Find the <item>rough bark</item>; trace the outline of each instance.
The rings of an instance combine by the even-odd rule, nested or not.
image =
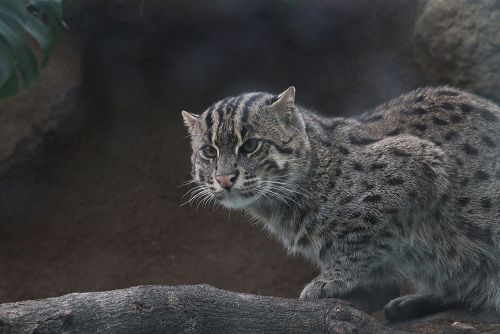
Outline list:
[[[0,304],[0,334],[29,333],[123,333],[260,333],[264,332],[281,333],[404,333],[397,330],[386,327],[368,315],[357,309],[350,302],[334,299],[310,300],[257,296],[220,290],[208,285],[170,287],[166,286],[140,286],[126,289],[103,292],[75,293],[48,299],[4,304]]]

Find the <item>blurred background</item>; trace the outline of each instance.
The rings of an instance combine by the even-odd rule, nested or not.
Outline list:
[[[63,0],[63,17],[69,28],[52,51],[51,64],[41,72],[40,80],[28,92],[0,102],[0,303],[49,297],[74,292],[99,291],[149,284],[173,285],[207,283],[226,290],[294,298],[318,272],[302,258],[288,256],[280,244],[263,233],[260,226],[251,225],[243,214],[180,205],[189,187],[178,187],[190,179],[190,144],[180,110],[201,113],[218,99],[251,91],[265,91],[278,94],[293,85],[297,88],[296,103],[330,116],[355,115],[419,86],[447,84],[465,88],[499,102],[500,94],[500,7],[495,0],[476,2],[472,0],[238,0],[155,1],[151,0]]]

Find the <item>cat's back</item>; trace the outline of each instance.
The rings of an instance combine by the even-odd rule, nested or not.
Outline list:
[[[373,155],[379,142],[390,141],[397,146],[400,137],[407,141],[409,136],[416,141],[431,143],[435,150],[442,152],[446,166],[450,188],[446,193],[454,203],[452,207],[477,220],[500,221],[500,109],[495,103],[471,93],[449,87],[430,87],[416,90],[393,100],[376,108],[372,111],[350,120],[350,125],[345,127],[351,150],[356,155]],[[422,161],[424,157],[417,157],[414,161]]]
[[[494,155],[498,156],[500,145],[500,108],[492,102],[471,93],[449,87],[429,87],[413,91],[380,106],[371,111],[356,118],[359,123],[360,134],[375,140],[405,134],[429,140],[446,152],[454,151],[455,155],[472,156]]]

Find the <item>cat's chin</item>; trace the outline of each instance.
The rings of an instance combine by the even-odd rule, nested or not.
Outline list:
[[[253,196],[248,198],[232,194],[228,194],[221,201],[220,199],[220,203],[224,206],[229,209],[241,209],[246,207],[253,203],[257,200],[257,196]]]

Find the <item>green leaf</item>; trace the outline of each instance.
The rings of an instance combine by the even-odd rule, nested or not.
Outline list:
[[[0,38],[9,45],[10,49],[14,58],[18,58],[19,55],[22,51],[23,46],[25,45],[24,34],[24,28],[15,14],[4,6],[0,6]]]
[[[30,3],[31,3],[46,14],[50,16],[54,16],[59,19],[62,19],[62,9],[61,0],[31,0]]]
[[[7,82],[10,76],[10,74],[14,69],[13,60],[11,56],[10,52],[8,52],[9,46],[2,40],[0,40],[0,88]]]
[[[49,63],[50,59],[50,53],[52,46],[52,34],[50,28],[45,25],[45,24],[35,17],[33,15],[29,14],[26,19],[26,30],[35,38],[42,49],[44,54],[44,57],[41,66],[43,68]]]
[[[39,71],[38,62],[35,56],[29,47],[25,45],[23,51],[18,59],[17,67],[23,79],[24,85],[25,90],[27,90],[35,83],[39,76]]]
[[[2,0],[2,2],[0,5],[5,7],[11,11],[17,16],[24,22],[27,14],[25,2],[21,0]]]
[[[0,100],[16,95],[19,89],[18,76],[20,72],[26,91],[38,80],[40,70],[37,59],[31,49],[26,44],[25,35],[26,31],[35,38],[43,52],[42,69],[50,62],[50,54],[54,41],[61,37],[61,23],[65,26],[62,20],[62,9],[61,0],[0,0]],[[36,6],[35,15],[29,12]]]
[[[10,73],[8,80],[4,83],[4,85],[0,87],[0,99],[4,99],[15,96],[18,92],[18,84],[17,75],[16,73],[13,69]]]

